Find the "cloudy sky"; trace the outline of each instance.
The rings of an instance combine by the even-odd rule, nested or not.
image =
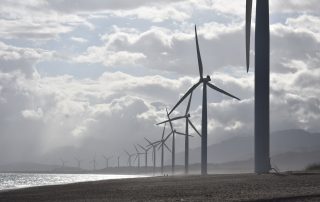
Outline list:
[[[123,149],[133,150],[132,144],[140,143],[145,144],[143,136],[153,140],[160,138],[162,129],[153,125],[165,117],[165,107],[171,108],[179,98],[198,78],[194,33],[194,25],[197,24],[204,69],[204,73],[210,75],[214,84],[241,98],[240,102],[228,98],[210,90],[208,94],[209,144],[216,143],[234,136],[245,136],[253,134],[253,67],[248,74],[245,69],[245,49],[244,32],[245,0],[112,0],[56,0],[52,1],[40,0],[2,0],[0,6],[0,164],[16,161],[42,161],[68,154],[77,155],[123,154]],[[302,1],[298,0],[270,1],[271,43],[271,131],[300,128],[313,132],[320,132],[320,81],[320,28],[319,2],[315,0]],[[192,120],[200,131],[200,88],[194,93],[191,111]],[[191,147],[200,147],[200,139],[195,137],[191,141]],[[177,137],[178,151],[183,150],[183,137]],[[176,113],[183,113],[187,103],[183,103]],[[181,131],[184,123],[176,122],[175,127]]]

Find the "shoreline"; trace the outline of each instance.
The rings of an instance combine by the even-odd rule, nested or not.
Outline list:
[[[11,186],[7,186],[2,187],[2,185],[0,185],[0,193],[3,192],[22,189],[47,186],[62,185],[66,185],[85,182],[90,182],[110,180],[125,179],[139,178],[146,177],[151,177],[147,175],[120,174],[111,174],[103,173],[99,174],[89,173],[88,174],[84,173],[30,173],[26,172],[14,173],[16,172],[11,173],[7,172],[9,173],[0,173],[1,174],[7,174],[8,176],[17,174],[21,174],[15,177],[18,182],[21,181],[27,181],[31,179],[27,177],[28,178],[22,177],[30,175],[33,177],[33,175],[45,175],[45,177],[38,177],[38,179],[37,180],[41,183],[16,183],[15,185]],[[63,178],[67,179],[63,181],[52,180],[46,177],[51,175],[55,177]],[[12,181],[11,180],[10,176],[6,181],[6,176],[2,182],[6,185],[8,181]],[[47,180],[51,180],[52,181],[45,181]]]
[[[226,201],[230,200],[235,201],[279,200],[302,201],[320,201],[320,173],[293,173],[284,175],[266,174],[262,175],[250,174],[227,174],[202,176],[198,175],[182,176],[166,176],[118,179],[103,180],[59,185],[53,185],[25,188],[0,192],[0,201],[76,201],[80,200],[91,201],[187,201]]]

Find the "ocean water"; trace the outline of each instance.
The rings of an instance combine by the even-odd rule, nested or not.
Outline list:
[[[31,173],[33,174],[27,173],[0,173],[0,190],[13,189],[28,187],[48,185],[65,184],[78,182],[93,181],[112,179],[134,178],[141,177],[145,177],[138,175],[118,175],[96,174],[37,174]]]

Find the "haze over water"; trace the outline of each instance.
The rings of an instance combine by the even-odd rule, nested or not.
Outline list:
[[[89,181],[94,181],[112,179],[134,178],[141,177],[145,177],[140,175],[117,175],[95,174],[41,174],[31,173],[33,174],[25,173],[0,173],[0,190],[13,189],[28,187],[51,185],[64,184]]]

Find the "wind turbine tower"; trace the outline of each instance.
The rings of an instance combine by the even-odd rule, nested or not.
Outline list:
[[[270,139],[269,106],[270,66],[270,47],[269,4],[269,0],[256,0],[256,12],[255,45],[255,93],[254,116],[255,114],[254,123],[254,140],[255,144],[254,148],[255,160],[255,172],[259,174],[263,173],[267,173],[271,170],[270,157]],[[252,0],[246,0],[246,52],[247,72],[249,71],[250,51],[250,40],[251,22]]]
[[[178,102],[172,109],[169,114],[170,115],[181,102],[198,87],[201,83],[203,84],[202,93],[202,117],[201,126],[202,124],[201,130],[202,128],[201,137],[201,174],[203,175],[207,175],[207,133],[208,129],[207,120],[207,87],[209,87],[214,90],[224,94],[235,99],[240,100],[240,99],[221,89],[210,83],[211,79],[209,75],[205,77],[203,77],[203,68],[200,51],[197,34],[197,30],[195,25],[195,32],[196,48],[198,61],[199,73],[199,77],[200,75],[199,81],[195,84],[182,96]]]

